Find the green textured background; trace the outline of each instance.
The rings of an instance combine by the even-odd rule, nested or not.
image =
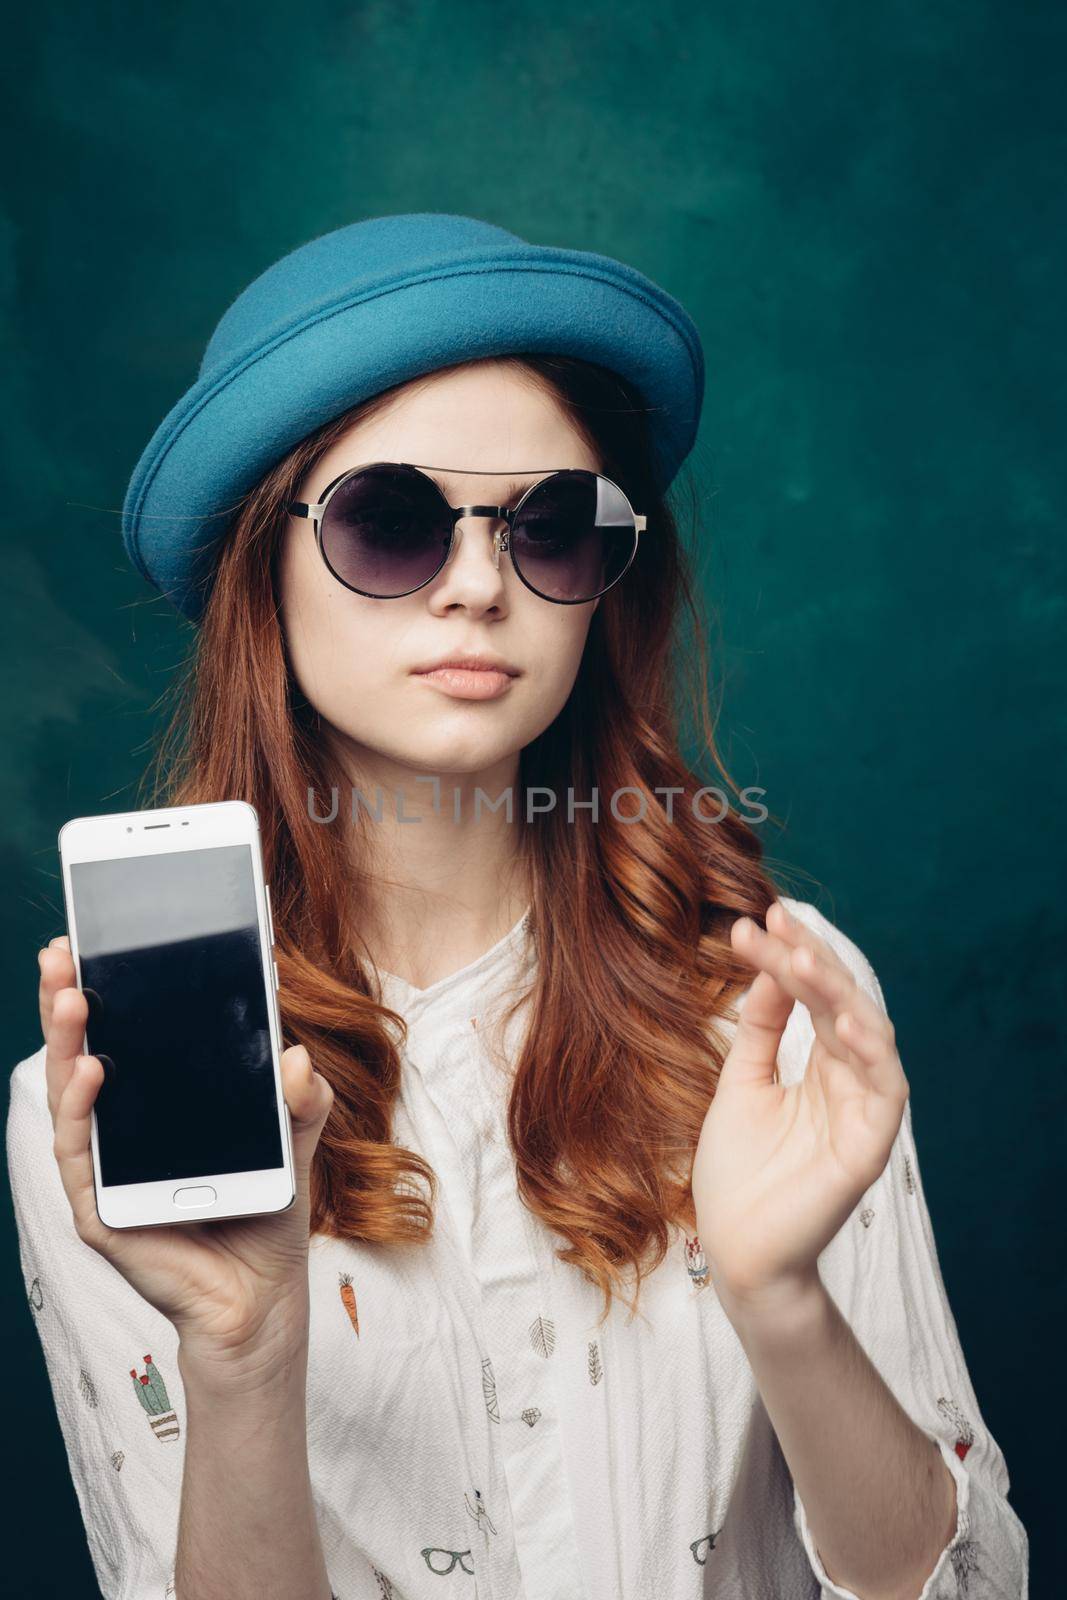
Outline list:
[[[196,6],[155,18],[130,5],[19,7],[6,23],[2,117],[11,159],[0,227],[4,480],[2,632],[11,653],[0,719],[5,1029],[11,1066],[38,1046],[36,949],[63,926],[54,839],[67,816],[129,804],[158,697],[186,645],[174,618],[125,564],[117,518],[129,472],[158,421],[189,383],[215,320],[252,276],[300,241],[368,214],[427,209],[478,214],[540,242],[594,249],[635,263],[688,305],[704,337],[710,386],[695,470],[711,537],[704,571],[725,638],[724,746],[738,783],[761,783],[789,829],[770,841],[775,857],[811,874],[811,894],[867,952],[881,976],[911,1082],[916,1135],[945,1278],[984,1415],[1007,1455],[1014,1502],[1032,1537],[1035,1596],[1052,1594],[1051,1513],[1062,1475],[1050,1364],[1064,1327],[1058,1220],[1063,1111],[1064,386],[1064,7],[1051,4],[726,5],[523,3]],[[20,1278],[9,1199],[3,1217],[3,1359],[10,1405],[5,1578],[24,1600],[96,1592],[42,1358]]]

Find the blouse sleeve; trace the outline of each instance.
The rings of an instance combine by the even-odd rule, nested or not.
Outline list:
[[[1004,1456],[981,1416],[944,1286],[914,1143],[910,1097],[887,1165],[820,1259],[820,1274],[857,1339],[908,1415],[937,1445],[954,1478],[957,1492],[957,1526],[915,1600],[1024,1600],[1028,1592],[1028,1542],[1024,1528],[1008,1500],[1009,1479]],[[816,931],[850,968],[862,989],[886,1012],[881,986],[868,960],[851,941],[809,904],[790,902],[788,908]],[[854,1593],[829,1579],[813,1539],[806,1509],[794,1486],[794,1524],[819,1585],[820,1600],[860,1600]],[[805,1063],[813,1029],[805,1008],[801,1008],[806,1024]]]
[[[184,1449],[184,1404],[177,1364],[178,1337],[173,1325],[77,1234],[53,1150],[53,1123],[47,1106],[43,1047],[12,1071],[7,1126],[7,1155],[25,1291],[41,1344],[97,1580],[105,1600],[161,1600],[176,1593],[173,1582]]]

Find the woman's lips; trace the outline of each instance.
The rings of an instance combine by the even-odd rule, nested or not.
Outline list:
[[[417,678],[430,682],[454,697],[473,700],[487,700],[495,698],[506,692],[513,680],[512,675],[499,670],[443,667],[413,674]]]

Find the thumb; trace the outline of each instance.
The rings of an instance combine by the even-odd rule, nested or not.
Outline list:
[[[776,1074],[778,1049],[794,1003],[793,999],[766,970],[758,973],[746,994],[740,1010],[734,1039],[720,1075],[719,1086],[752,1087],[773,1083]]]
[[[297,1043],[282,1052],[280,1059],[284,1097],[291,1116],[295,1165],[306,1175],[320,1136],[333,1104],[333,1090],[325,1078],[314,1070],[306,1047]]]

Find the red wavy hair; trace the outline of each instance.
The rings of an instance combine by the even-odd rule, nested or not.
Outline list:
[[[695,716],[702,753],[736,794],[716,747],[708,701],[706,631],[673,512],[653,484],[645,413],[636,394],[614,373],[572,358],[517,353],[523,371],[553,394],[649,523],[633,567],[596,609],[572,694],[553,724],[521,753],[518,794],[537,784],[580,799],[630,788],[644,797],[642,820],[621,823],[602,802],[597,822],[583,809],[569,823],[556,808],[521,824],[537,958],[529,1021],[510,1085],[507,1125],[521,1199],[563,1242],[558,1258],[581,1269],[609,1301],[632,1268],[636,1289],[666,1255],[672,1223],[696,1228],[689,1180],[696,1143],[721,1070],[726,1047],[718,1026],[753,975],[732,953],[728,928],[742,914],[761,921],[778,890],[762,866],[762,842],[734,807],[714,826],[693,812],[692,796],[709,781],[681,757],[679,725],[686,702]],[[275,560],[288,520],[283,508],[309,470],[343,433],[390,401],[391,389],[339,416],[301,441],[240,501],[214,567],[213,587],[189,660],[168,691],[176,704],[142,784],[143,804],[173,805],[241,798],[257,808],[272,899],[284,1042],[303,1043],[336,1097],[315,1158],[311,1181],[312,1231],[384,1246],[423,1241],[433,1224],[438,1179],[425,1158],[391,1141],[392,1110],[399,1089],[404,1019],[376,1002],[350,911],[354,904],[350,840],[310,818],[307,793],[337,785],[313,711],[292,682],[279,615]],[[673,790],[673,821],[659,792]]]

